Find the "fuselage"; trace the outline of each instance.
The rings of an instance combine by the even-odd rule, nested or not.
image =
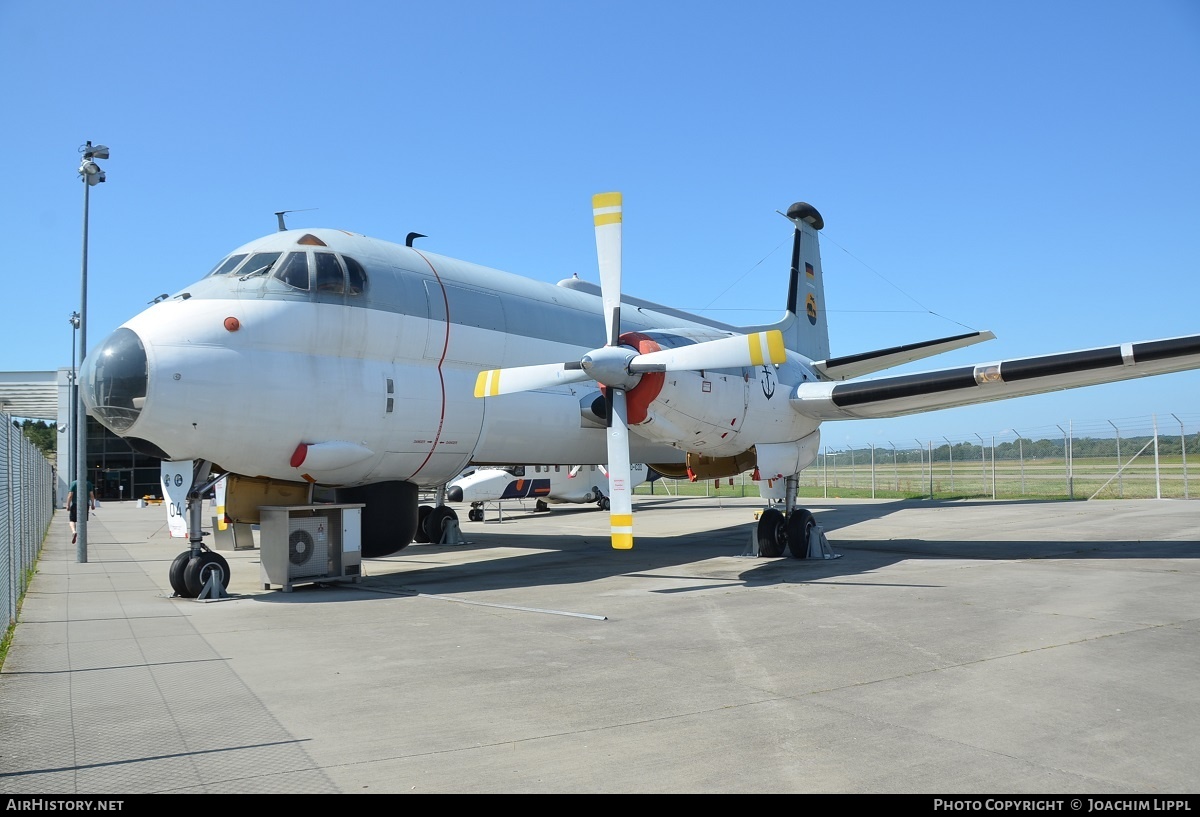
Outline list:
[[[316,229],[276,232],[236,249],[204,277],[126,322],[85,359],[80,377],[88,412],[137,448],[168,460],[209,460],[225,470],[248,475],[346,486],[396,480],[427,486],[443,485],[470,464],[606,462],[605,423],[592,409],[601,393],[593,381],[485,399],[472,396],[477,376],[484,369],[571,360],[604,343],[605,327],[597,295],[338,230]],[[786,364],[724,371],[669,373],[647,399],[639,423],[632,417],[631,457],[637,462],[682,462],[685,450],[726,457],[763,442],[798,440],[817,428],[817,422],[787,408],[790,385],[812,375],[804,359],[790,352]],[[622,328],[664,348],[728,336],[734,328],[641,305],[623,310]]]

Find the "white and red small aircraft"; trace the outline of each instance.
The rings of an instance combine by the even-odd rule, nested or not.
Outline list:
[[[547,511],[550,504],[595,504],[603,510],[610,510],[609,471],[602,465],[533,465],[484,466],[459,476],[447,486],[446,499],[450,503],[470,502],[469,521],[483,521],[485,503],[512,500],[534,499],[536,512]],[[652,476],[644,463],[633,463],[630,467],[630,490],[634,489]]]
[[[258,505],[307,504],[315,498],[362,504],[362,556],[393,555],[413,542],[420,526],[430,542],[456,512],[444,503],[445,485],[468,467],[520,463],[608,465],[611,542],[619,550],[633,547],[632,462],[643,462],[665,476],[714,479],[757,469],[760,479],[784,481],[786,504],[763,511],[756,525],[757,555],[807,557],[813,514],[795,506],[797,475],[817,459],[822,421],[894,416],[1199,368],[1200,335],[1181,336],[871,379],[862,376],[994,337],[982,331],[843,356],[830,355],[818,234],[825,222],[814,206],[796,202],[785,213],[794,231],[789,284],[782,317],[764,326],[733,326],[622,294],[621,278],[622,196],[608,192],[592,198],[601,285],[568,278],[556,285],[337,229],[285,229],[234,249],[206,275],[127,321],[86,356],[80,375],[87,412],[139,451],[172,462],[193,461],[188,548],[168,570],[178,596],[195,597],[215,579],[226,588],[229,568],[222,555],[203,546],[199,497],[222,476],[229,476],[226,504],[252,523]],[[420,489],[438,490],[436,506],[420,506]]]

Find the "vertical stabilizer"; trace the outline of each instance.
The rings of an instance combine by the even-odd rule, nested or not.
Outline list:
[[[787,307],[787,312],[781,326],[787,348],[814,360],[823,360],[829,356],[829,342],[818,234],[824,225],[821,215],[813,206],[803,202],[798,202],[790,206],[785,216],[795,225]]]

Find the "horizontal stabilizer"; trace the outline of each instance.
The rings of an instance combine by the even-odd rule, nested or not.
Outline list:
[[[797,385],[790,400],[792,407],[802,414],[823,420],[894,417],[925,411],[975,404],[1010,398],[1200,368],[1200,334],[1089,349],[847,383],[808,382]]]
[[[985,341],[996,338],[992,331],[979,331],[943,338],[814,362],[813,367],[823,378],[830,380],[847,380]]]

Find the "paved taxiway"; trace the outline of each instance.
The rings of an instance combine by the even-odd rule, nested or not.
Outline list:
[[[582,505],[534,515],[510,507],[503,522],[463,523],[464,546],[413,545],[393,557],[365,561],[362,583],[263,590],[257,550],[224,551],[233,571],[230,599],[208,602],[172,598],[166,572],[185,541],[168,537],[163,508],[106,502],[89,523],[88,562],[78,563],[64,512],[57,512],[0,678],[0,793],[15,794],[258,793],[742,793],[1179,794],[1200,792],[1200,501],[968,502],[825,500],[810,503],[839,558],[817,561],[744,557],[758,501],[658,498],[635,501],[635,550],[616,553],[607,544],[607,514]]]

